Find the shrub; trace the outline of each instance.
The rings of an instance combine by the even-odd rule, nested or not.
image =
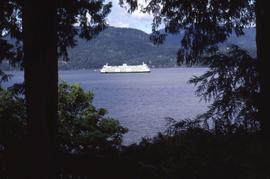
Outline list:
[[[89,150],[100,150],[101,148],[108,147],[116,148],[120,146],[122,141],[122,136],[127,132],[126,128],[122,127],[118,121],[112,118],[106,117],[107,109],[96,109],[93,105],[93,93],[84,91],[79,85],[75,84],[70,85],[62,81],[59,85],[59,106],[58,113],[59,117],[58,126],[58,132],[59,150],[64,152],[73,153],[77,153]],[[27,118],[26,113],[26,108],[24,95],[24,91],[17,87],[19,86],[15,86],[7,90],[2,89],[0,92],[0,151],[23,140],[26,135]]]

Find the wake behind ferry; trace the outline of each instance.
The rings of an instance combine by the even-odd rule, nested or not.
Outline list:
[[[150,68],[146,65],[148,64],[142,63],[142,65],[130,65],[124,64],[120,66],[109,66],[108,63],[107,64],[103,66],[100,70],[101,73],[148,73],[150,72]]]

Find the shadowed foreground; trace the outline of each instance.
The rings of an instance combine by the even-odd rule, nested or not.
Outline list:
[[[159,178],[163,179],[170,178],[222,178],[226,179],[231,178],[261,178],[259,179],[269,178],[270,172],[269,143],[262,138],[259,130],[251,130],[244,124],[229,124],[224,121],[220,120],[215,123],[213,128],[209,129],[208,125],[198,120],[183,120],[179,122],[172,119],[169,120],[167,131],[153,138],[147,139],[142,139],[140,143],[127,146],[122,146],[122,136],[128,131],[117,120],[105,117],[106,109],[97,109],[92,105],[93,95],[91,92],[84,92],[80,86],[76,85],[69,85],[65,83],[60,83],[59,88],[58,133],[57,158],[56,165],[58,178],[62,179],[69,178],[78,179],[99,178],[134,179],[143,178],[147,179],[152,178]],[[16,85],[8,90],[0,90],[0,178],[6,179],[15,178],[28,178],[26,171],[28,171],[29,163],[26,153],[28,152],[27,131],[25,100],[23,97],[23,89],[20,85]]]
[[[142,140],[140,144],[124,147],[120,150],[109,150],[100,152],[94,151],[90,151],[78,154],[67,154],[62,153],[58,155],[58,165],[59,178],[124,178],[218,178],[269,178],[270,165],[264,144],[259,139],[258,134],[248,134],[242,131],[232,134],[218,134],[199,128],[192,127],[181,133],[172,136],[159,134],[156,138],[147,140]],[[1,153],[1,178],[20,178],[23,174],[23,169],[27,164],[27,159],[23,157],[23,153],[20,152],[16,151],[6,151]]]

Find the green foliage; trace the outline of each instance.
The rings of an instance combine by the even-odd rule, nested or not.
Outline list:
[[[192,64],[197,63],[199,59],[197,57],[203,54],[207,50],[218,43],[223,42],[234,32],[238,35],[243,35],[243,28],[250,25],[255,22],[255,1],[251,0],[218,0],[220,1],[212,0],[200,0],[184,1],[180,0],[176,1],[166,0],[148,0],[143,4],[140,5],[137,0],[120,0],[120,4],[128,4],[131,12],[132,12],[140,7],[142,11],[153,15],[152,31],[153,31],[151,38],[155,43],[162,43],[165,39],[167,34],[171,33],[175,34],[181,32],[185,33],[180,41],[182,46],[178,53],[178,60],[179,64]],[[165,27],[165,32],[160,32],[159,28],[164,25]]]
[[[59,107],[58,112],[59,116],[58,127],[59,125],[58,136],[59,150],[65,152],[78,153],[89,150],[97,150],[103,147],[119,147],[121,144],[123,134],[127,132],[127,129],[121,126],[117,120],[111,118],[105,117],[106,112],[105,108],[97,109],[92,105],[93,95],[91,92],[86,92],[78,85],[75,84],[71,85],[63,82],[59,84]],[[0,90],[0,145],[8,147],[10,142],[15,142],[22,141],[27,134],[26,129],[27,122],[25,100],[23,96],[15,87],[9,90]]]
[[[84,92],[80,86],[75,84],[69,85],[66,83],[60,83],[59,86],[59,135],[61,142],[62,140],[61,149],[69,151],[76,152],[89,149],[94,149],[103,145],[111,145],[116,147],[120,145],[122,141],[122,135],[127,132],[127,129],[121,126],[118,121],[104,116],[107,112],[104,108],[97,109],[92,105],[93,95],[91,92]]]
[[[209,71],[199,77],[195,77],[189,82],[198,85],[196,93],[205,100],[212,103],[207,112],[198,118],[206,120],[211,120],[215,123],[215,127],[224,127],[223,124],[232,125],[230,124],[240,125],[250,129],[258,129],[258,121],[263,119],[258,119],[258,105],[259,85],[258,70],[256,60],[249,56],[247,52],[235,47],[230,47],[231,49],[222,53],[216,53],[219,47],[223,47],[221,43],[227,40],[234,35],[239,36],[244,34],[244,28],[249,26],[255,23],[255,1],[251,0],[226,0],[222,1],[206,0],[182,1],[154,0],[148,0],[141,8],[137,2],[139,1],[120,0],[121,5],[128,4],[131,12],[140,7],[144,13],[151,13],[154,17],[152,26],[153,32],[151,39],[156,43],[163,43],[168,33],[177,34],[182,33],[183,35],[179,36],[182,45],[178,53],[178,60],[179,64],[189,64],[191,65],[204,63],[210,67]],[[161,25],[165,26],[165,31],[158,31]],[[230,129],[225,126],[224,130]]]
[[[0,145],[7,146],[14,145],[24,137],[25,137],[26,121],[26,115],[25,100],[14,90],[0,90]]]
[[[110,13],[110,11],[112,4],[110,3],[105,4],[103,0],[93,1],[86,0],[84,1],[79,1],[73,0],[67,1],[59,0],[57,4],[57,28],[58,50],[59,56],[64,56],[62,57],[67,58],[67,47],[73,47],[76,45],[76,41],[73,37],[78,34],[80,38],[84,38],[88,40],[92,38],[105,28],[107,24],[105,20],[106,16]],[[22,6],[25,4],[20,1],[16,0],[10,0],[6,1],[0,1],[0,25],[1,23],[0,32],[0,46],[1,51],[0,62],[4,59],[21,61],[22,59],[22,24]],[[75,27],[74,25],[76,22],[80,28]],[[8,41],[7,37],[8,38],[12,38],[12,41]]]
[[[224,53],[217,52],[209,57],[205,57],[204,60],[209,67],[209,70],[202,75],[197,77],[193,77],[189,82],[197,86],[196,94],[203,100],[211,103],[207,112],[198,117],[204,120],[212,120],[216,125],[217,128],[219,123],[228,125],[235,124],[244,126],[247,129],[258,129],[258,108],[257,104],[258,96],[260,91],[258,73],[257,60],[249,56],[247,52],[238,48],[237,46],[231,46],[226,55]],[[229,129],[225,127],[224,129]]]
[[[57,13],[56,11],[57,18],[56,25],[57,23],[57,49],[58,57],[64,60],[68,60],[68,56],[67,49],[76,46],[76,41],[75,36],[89,40],[96,36],[98,33],[106,28],[107,24],[105,19],[110,12],[112,6],[112,2],[104,3],[104,0],[96,0],[98,1],[86,0],[81,1],[73,0],[66,1],[64,0],[57,0]],[[15,67],[17,63],[21,66],[24,54],[23,49],[23,28],[22,23],[24,19],[22,17],[22,7],[27,5],[28,1],[12,0],[8,0],[4,1],[0,1],[0,65],[3,60],[8,60],[9,63]],[[4,74],[0,69],[0,77]],[[79,27],[74,26],[76,23]]]

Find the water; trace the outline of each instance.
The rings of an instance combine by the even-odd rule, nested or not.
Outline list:
[[[101,74],[97,71],[89,70],[67,71],[60,71],[60,80],[61,80],[71,83],[78,83],[86,90],[91,90],[94,94],[95,97],[93,102],[96,107],[101,107],[106,108],[109,112],[108,116],[112,117],[119,120],[121,124],[129,129],[129,131],[124,137],[124,144],[128,144],[139,141],[143,137],[150,137],[165,130],[165,126],[166,122],[165,117],[171,117],[177,120],[194,117],[197,115],[206,111],[206,104],[203,102],[199,102],[199,98],[195,96],[194,92],[196,88],[186,82],[194,75],[200,75],[208,69],[205,68],[169,68],[165,69],[152,69],[151,73],[139,73],[117,74]],[[14,77],[9,83],[19,82],[23,80],[23,72],[14,72]]]

